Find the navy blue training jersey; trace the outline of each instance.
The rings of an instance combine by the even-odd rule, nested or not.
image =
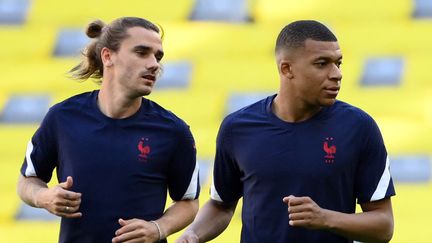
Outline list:
[[[28,144],[25,160],[20,172],[26,177],[35,176],[46,182],[51,180],[53,169],[57,169],[58,182],[66,181],[67,176],[73,176],[73,191],[82,193],[82,200],[79,211],[83,214],[81,218],[71,219],[62,217],[59,242],[89,243],[102,242],[110,242],[115,235],[115,231],[121,227],[118,223],[118,218],[129,219],[135,218],[147,220],[156,220],[163,215],[168,190],[171,198],[176,201],[186,199],[197,199],[199,192],[198,171],[194,140],[188,126],[180,119],[154,102],[143,98],[141,107],[134,115],[123,119],[113,119],[104,115],[97,106],[98,90],[72,97],[52,107],[47,114],[42,123]]]
[[[345,213],[354,213],[356,204],[378,200],[392,196],[395,192],[389,170],[389,162],[381,134],[374,120],[362,110],[340,101],[329,107],[324,107],[313,117],[303,122],[291,123],[280,120],[273,113],[271,107],[274,95],[242,109],[226,117],[222,124],[218,135],[214,171],[214,180],[211,191],[212,199],[228,203],[233,202],[243,197],[242,222],[242,242],[252,243],[265,242],[352,242],[352,241],[327,231],[311,230],[299,227],[289,226],[287,205],[282,201],[283,197],[293,195],[298,197],[308,196],[317,203],[320,207]]]

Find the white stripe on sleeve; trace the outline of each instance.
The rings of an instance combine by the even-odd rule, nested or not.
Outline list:
[[[213,180],[211,185],[210,192],[211,199],[215,200],[216,201],[223,202],[223,201],[219,195],[214,185],[214,180]]]
[[[390,177],[389,164],[389,159],[387,155],[386,162],[386,164],[383,173],[379,182],[376,189],[371,198],[371,201],[374,201],[379,200],[384,198],[389,185],[391,176]]]
[[[26,160],[27,166],[25,172],[25,176],[27,177],[32,176],[36,176],[36,174],[33,163],[31,159],[31,154],[33,150],[34,147],[31,141],[32,140],[30,140],[27,145],[26,156]]]
[[[182,196],[182,200],[193,199],[195,199],[197,192],[198,185],[199,181],[198,179],[199,171],[199,166],[197,161],[192,175],[190,183],[183,197]]]

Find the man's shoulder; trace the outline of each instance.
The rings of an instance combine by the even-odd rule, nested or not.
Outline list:
[[[178,116],[173,112],[163,107],[156,102],[148,99],[144,98],[144,102],[145,102],[148,108],[148,112],[154,117],[163,121],[170,123],[175,127],[183,129],[184,127],[188,127],[188,126],[184,120]]]
[[[97,91],[91,91],[89,92],[81,93],[70,97],[58,103],[57,103],[50,108],[53,110],[58,110],[76,108],[81,106],[90,104],[94,97],[94,95],[97,95]]]
[[[225,117],[222,123],[222,125],[226,126],[236,124],[241,124],[246,121],[255,121],[265,119],[267,119],[267,106],[270,101],[270,99],[273,99],[273,96],[269,96],[256,102],[241,108],[240,109],[229,114]]]
[[[360,108],[343,101],[337,100],[330,110],[345,120],[353,119],[359,121],[373,121],[373,119],[367,112]]]
[[[61,117],[68,116],[67,120],[70,121],[71,117],[70,114],[77,114],[74,112],[83,110],[83,107],[91,107],[91,105],[88,105],[90,102],[92,94],[94,95],[94,91],[92,92],[88,92],[76,95],[73,96],[51,106],[45,115],[43,123],[56,124],[60,124],[58,122]],[[71,124],[73,123],[68,123]]]
[[[238,110],[228,114],[226,118],[240,118],[246,116],[254,115],[262,113],[265,113],[266,109],[266,105],[271,96],[270,96],[263,99],[256,101],[256,102],[249,105],[243,107]]]

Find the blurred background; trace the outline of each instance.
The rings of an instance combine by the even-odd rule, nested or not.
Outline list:
[[[393,199],[395,222],[394,242],[431,242],[432,195],[431,172],[432,144],[432,0],[371,0],[355,1],[333,0],[160,0],[156,1],[136,0],[76,0],[72,1],[24,0],[0,0],[0,242],[57,242],[59,220],[43,210],[30,208],[23,205],[16,194],[16,182],[25,153],[26,145],[50,106],[77,93],[99,89],[92,81],[78,82],[67,79],[66,72],[79,62],[80,49],[89,41],[82,30],[91,20],[100,19],[107,22],[122,16],[137,16],[146,18],[163,26],[165,33],[164,46],[165,56],[163,61],[165,71],[155,90],[149,97],[185,120],[190,126],[196,140],[203,188],[201,196],[201,205],[207,200],[217,131],[220,123],[226,114],[276,92],[279,82],[273,52],[275,40],[280,30],[291,21],[302,19],[316,19],[330,27],[337,36],[344,55],[342,90],[338,98],[363,109],[374,117],[382,131],[391,160],[391,170],[395,183],[397,194]],[[239,205],[232,222],[226,231],[213,242],[239,242],[241,225]],[[174,235],[168,239],[172,241],[179,235]]]

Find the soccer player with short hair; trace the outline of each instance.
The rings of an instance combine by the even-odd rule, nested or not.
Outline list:
[[[128,242],[166,242],[165,237],[183,228],[192,221],[198,210],[199,183],[195,144],[188,125],[179,118],[156,103],[143,97],[150,94],[161,70],[160,62],[163,56],[162,33],[156,25],[145,19],[133,17],[125,17],[114,20],[109,26],[98,20],[91,23],[87,29],[87,35],[94,39],[85,49],[83,62],[71,70],[72,76],[78,79],[101,78],[101,89],[77,95],[51,107],[39,128],[29,142],[18,185],[18,193],[24,202],[34,207],[44,208],[51,213],[62,217],[59,240],[63,243]],[[56,170],[59,184],[50,188],[46,185],[51,179],[54,168]],[[164,212],[168,189],[173,204]]]
[[[379,128],[370,116],[358,108],[336,99],[341,87],[341,70],[342,54],[336,37],[327,27],[316,21],[304,20],[294,22],[284,27],[277,39],[275,51],[280,80],[279,92],[229,115],[223,121],[218,134],[211,199],[201,208],[195,220],[176,242],[203,242],[212,239],[221,233],[229,224],[239,199],[243,197],[241,242],[253,243],[272,242],[328,242],[337,243],[359,241],[386,242],[393,237],[393,220],[391,198],[395,193],[389,170],[389,160]],[[363,212],[355,214],[356,202],[360,204]]]

